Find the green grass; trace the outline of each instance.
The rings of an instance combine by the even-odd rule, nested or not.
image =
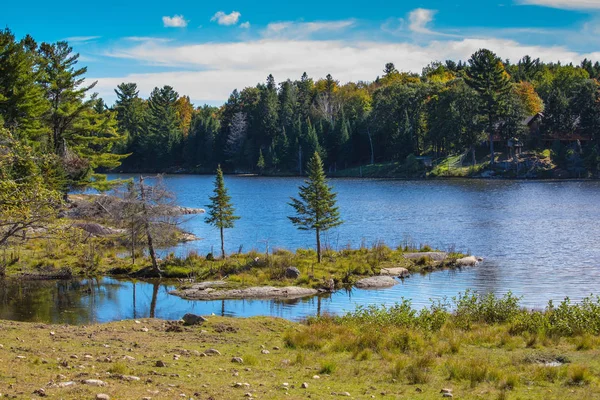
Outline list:
[[[600,316],[589,312],[599,300],[578,305],[564,303],[541,312],[546,327],[543,335],[538,334],[535,349],[529,345],[531,332],[514,329],[514,322],[534,314],[523,309],[509,297],[497,299],[465,295],[452,301],[452,313],[434,304],[425,311],[415,311],[401,305],[370,314],[359,310],[340,317],[312,318],[302,324],[274,318],[235,319],[212,316],[202,326],[168,329],[175,323],[158,320],[125,321],[91,326],[58,326],[0,321],[0,374],[3,384],[3,395],[9,398],[30,398],[35,391],[43,387],[49,397],[67,399],[93,398],[99,392],[121,399],[192,397],[204,399],[244,398],[245,392],[262,399],[281,399],[327,398],[333,393],[349,392],[352,398],[405,398],[438,399],[442,388],[451,389],[455,397],[463,399],[590,399],[600,397],[600,346],[597,329]],[[108,384],[104,388],[82,384],[84,379],[100,379]],[[203,357],[201,353],[210,348],[220,350],[221,356]],[[446,314],[441,323],[431,323],[434,313]],[[51,382],[76,382],[74,386],[54,387]],[[580,332],[578,318],[587,319],[586,331]],[[231,357],[243,357],[243,364],[233,363]],[[123,375],[140,377],[139,381],[122,379]],[[156,367],[158,360],[165,362],[165,367]],[[300,388],[303,382],[308,382],[308,388]]]

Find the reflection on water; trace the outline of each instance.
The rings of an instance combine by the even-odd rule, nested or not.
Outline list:
[[[561,300],[567,296],[576,301],[598,291],[600,280],[600,223],[600,182],[535,182],[486,180],[404,181],[340,179],[331,181],[338,194],[338,203],[345,223],[327,235],[328,246],[339,248],[384,240],[388,245],[400,245],[408,236],[416,243],[427,243],[442,250],[451,247],[485,257],[486,261],[478,267],[457,272],[447,271],[411,278],[390,289],[375,291],[340,291],[328,297],[293,301],[186,301],[167,294],[172,288],[166,284],[101,279],[97,281],[0,283],[0,318],[73,323],[102,322],[118,319],[150,317],[177,319],[187,312],[241,316],[268,315],[297,319],[320,312],[337,313],[354,309],[357,304],[393,304],[404,298],[411,299],[416,306],[428,305],[430,300],[453,296],[468,289],[503,294],[509,291],[523,297],[523,305],[542,309],[550,299]],[[226,230],[227,251],[263,249],[267,240],[270,248],[282,247],[292,249],[313,245],[313,234],[294,229],[287,218],[292,211],[287,204],[303,180],[296,178],[259,178],[227,177],[227,183],[238,213],[242,217],[233,229]],[[211,176],[167,176],[164,182],[176,193],[181,206],[205,207],[213,184]],[[191,250],[203,255],[218,247],[218,232],[205,224],[202,217],[196,217],[185,223],[188,229],[205,240],[185,244],[169,250],[184,255]]]

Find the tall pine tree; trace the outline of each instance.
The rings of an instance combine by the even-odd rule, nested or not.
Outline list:
[[[207,207],[208,209],[206,223],[214,226],[220,230],[221,250],[223,260],[226,256],[224,244],[224,229],[233,228],[234,226],[234,222],[240,218],[234,214],[235,210],[231,202],[231,198],[228,194],[227,188],[225,186],[222,170],[218,165],[215,181],[214,195],[209,198],[211,202]]]

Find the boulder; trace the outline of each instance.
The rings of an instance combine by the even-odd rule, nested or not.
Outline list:
[[[398,268],[382,268],[380,272],[380,275],[385,276],[390,276],[395,277],[406,278],[410,276],[408,269],[400,267],[396,267]]]
[[[202,322],[207,322],[207,319],[199,315],[188,313],[183,316],[182,320],[184,321],[184,325],[189,326],[198,325],[204,323]]]
[[[375,276],[373,277],[365,278],[358,281],[355,285],[357,288],[366,289],[385,288],[395,286],[398,282],[393,277],[389,276]]]
[[[297,279],[299,278],[301,273],[299,269],[295,267],[287,267],[285,271],[285,277],[289,279]]]
[[[476,266],[479,262],[478,258],[474,256],[469,256],[457,260],[456,263],[457,266],[462,267],[472,266]]]

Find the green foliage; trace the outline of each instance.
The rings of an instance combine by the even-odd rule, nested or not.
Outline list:
[[[290,204],[296,212],[297,216],[287,218],[301,230],[315,230],[317,238],[317,248],[318,262],[321,263],[321,252],[320,233],[328,230],[342,224],[336,204],[336,194],[332,192],[332,188],[328,184],[324,174],[322,161],[317,151],[309,162],[309,175],[304,185],[299,188],[299,195],[300,199],[292,198]]]
[[[223,259],[225,256],[223,230],[234,227],[234,222],[240,218],[234,214],[235,210],[231,202],[231,198],[228,193],[224,183],[223,173],[219,165],[217,169],[215,181],[214,195],[209,198],[211,202],[207,207],[208,209],[207,214],[206,223],[215,226],[220,230],[221,236],[221,246]]]

